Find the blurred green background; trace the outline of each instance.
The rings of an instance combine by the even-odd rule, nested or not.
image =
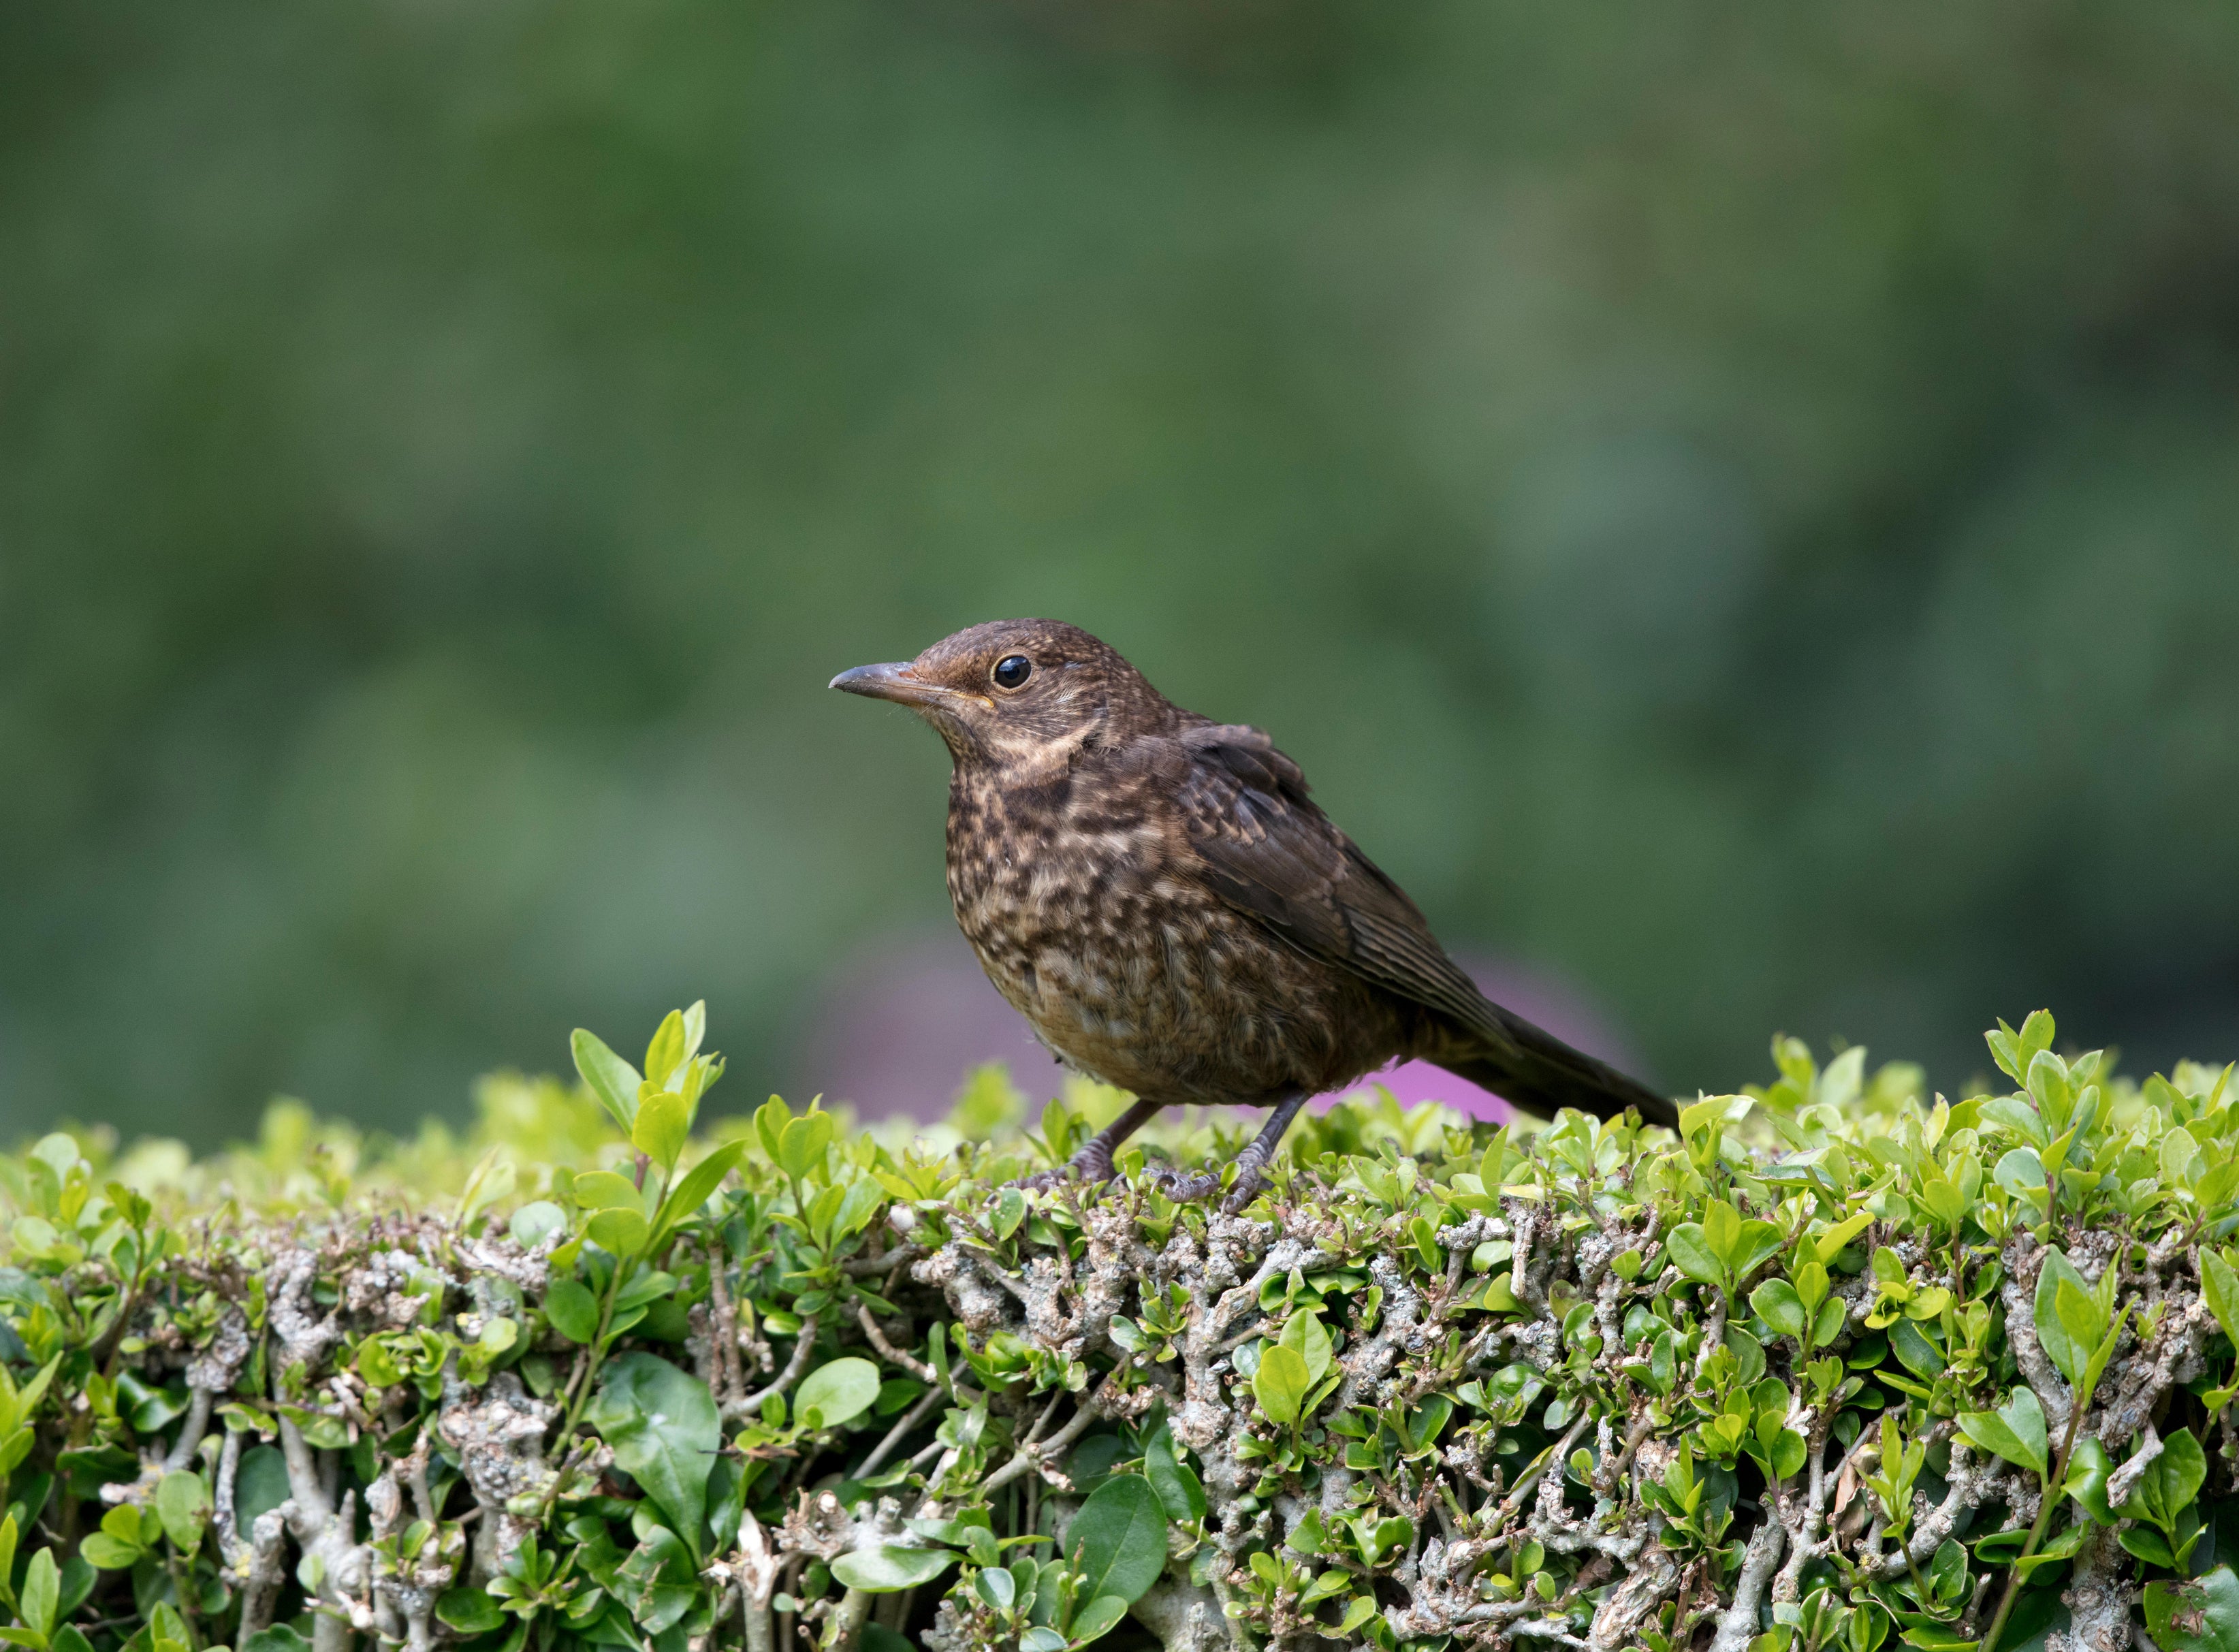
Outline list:
[[[2139,1066],[2239,1052],[2239,12],[2225,3],[1598,6],[1274,0],[667,0],[264,5],[215,1],[0,11],[0,1125],[19,1132],[63,1112],[215,1143],[282,1090],[378,1125],[463,1111],[470,1076],[501,1063],[550,1068],[579,1022],[628,1042],[671,1005],[706,996],[734,1106],[818,1086],[795,1052],[841,959],[947,920],[940,866],[945,757],[928,733],[823,685],[984,617],[1051,614],[1105,634],[1186,705],[1268,727],[1452,943],[1523,960],[1595,1000],[1671,1088],[1762,1078],[1773,1029],[1922,1058],[1946,1088],[1984,1069],[1979,1029],[2041,1004]]]

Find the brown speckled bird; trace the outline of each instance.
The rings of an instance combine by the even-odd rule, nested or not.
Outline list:
[[[834,677],[832,687],[907,705],[935,726],[954,759],[947,829],[947,879],[957,919],[992,981],[1062,1063],[1139,1098],[1078,1152],[1062,1174],[1107,1180],[1114,1149],[1163,1105],[1191,1103],[1272,1106],[1275,1112],[1242,1155],[1227,1208],[1247,1203],[1298,1107],[1400,1057],[1428,1059],[1542,1117],[1569,1105],[1609,1118],[1631,1106],[1651,1124],[1676,1125],[1672,1102],[1489,1001],[1443,950],[1411,899],[1312,803],[1302,772],[1255,727],[1217,724],[1170,703],[1110,647],[1073,626],[1040,619],[985,623],[946,638],[910,662],[863,666]],[[1178,1185],[1180,1195],[1199,1198],[1220,1184],[1209,1175]]]

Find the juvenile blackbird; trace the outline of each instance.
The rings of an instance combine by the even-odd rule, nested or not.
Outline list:
[[[1650,1124],[1677,1125],[1673,1103],[1487,999],[1443,950],[1411,899],[1312,803],[1302,772],[1256,727],[1215,723],[1170,703],[1114,650],[1077,627],[1048,620],[982,623],[943,640],[909,662],[862,666],[834,678],[833,688],[907,705],[937,729],[953,757],[947,828],[947,878],[958,921],[993,984],[1062,1063],[1139,1098],[1075,1156],[1061,1174],[1108,1180],[1114,1149],[1163,1105],[1189,1103],[1272,1106],[1275,1111],[1243,1153],[1226,1207],[1242,1208],[1304,1098],[1333,1091],[1399,1057],[1428,1059],[1544,1118],[1567,1105],[1607,1118],[1631,1107]],[[1177,1192],[1199,1198],[1219,1185],[1213,1176],[1187,1179]]]

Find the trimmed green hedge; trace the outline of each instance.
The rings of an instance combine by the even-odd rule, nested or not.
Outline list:
[[[1359,1098],[1299,1123],[1265,1195],[1238,1217],[1167,1201],[1144,1158],[1228,1158],[1254,1119],[1176,1119],[1127,1151],[1113,1188],[1027,1196],[1005,1183],[1066,1157],[1118,1098],[1080,1085],[1028,1130],[999,1075],[974,1081],[951,1125],[923,1139],[773,1101],[695,1141],[701,1094],[718,1075],[698,1007],[667,1018],[638,1068],[579,1033],[580,1088],[506,1077],[485,1084],[475,1136],[382,1143],[276,1108],[261,1144],[198,1164],[166,1143],[116,1154],[96,1132],[51,1135],[0,1166],[10,1218],[0,1289],[0,1606],[30,1652],[342,1652],[358,1635],[425,1652],[878,1649],[1552,1647],[1656,1652],[2239,1652],[2230,1410],[2239,1280],[2215,1246],[2239,1223],[2239,1131],[2226,1069],[2127,1082],[2096,1053],[2062,1058],[2045,1014],[1989,1038],[2010,1091],[1923,1105],[1917,1071],[1776,1043],[1777,1083],[1689,1107],[1678,1137],[1571,1116],[1527,1131]]]

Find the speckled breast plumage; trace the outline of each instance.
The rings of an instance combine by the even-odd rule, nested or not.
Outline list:
[[[1335,1088],[1381,1064],[1412,1041],[1414,1015],[1357,977],[1303,956],[1186,874],[1186,859],[1171,852],[1179,826],[1158,793],[1076,771],[1042,786],[960,770],[951,787],[947,877],[958,920],[993,982],[1058,1058],[1073,1069],[1158,1102],[1258,1105]]]

